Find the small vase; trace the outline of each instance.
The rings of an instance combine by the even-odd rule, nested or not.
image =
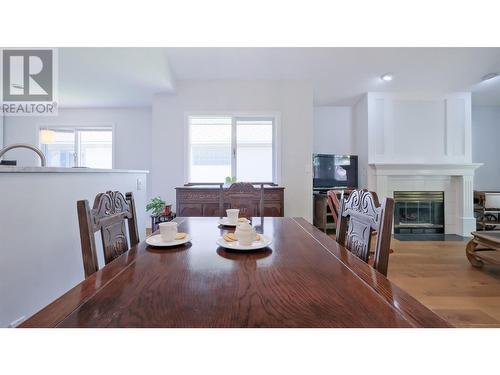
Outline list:
[[[170,216],[171,212],[171,205],[167,205],[164,207],[163,214],[165,216]]]

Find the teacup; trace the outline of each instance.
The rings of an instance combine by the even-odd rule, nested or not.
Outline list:
[[[239,209],[227,209],[226,211],[228,223],[231,224],[237,224],[238,222],[239,213]]]
[[[170,222],[166,222],[162,223],[159,224],[160,232],[163,241],[165,242],[169,242],[174,241],[177,233],[178,222],[170,221]]]
[[[235,233],[235,234],[238,240],[239,244],[243,246],[247,246],[251,245],[254,240],[256,236],[256,232],[254,228],[248,223],[242,223],[237,226]]]

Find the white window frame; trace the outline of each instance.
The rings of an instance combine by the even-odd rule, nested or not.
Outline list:
[[[79,131],[92,131],[107,130],[111,129],[112,135],[112,164],[111,169],[115,168],[115,123],[106,123],[89,125],[65,124],[59,124],[41,124],[37,125],[38,146],[42,151],[44,146],[40,141],[40,131],[44,129],[62,130]],[[75,155],[79,153],[78,147],[78,143],[75,138]],[[80,167],[75,164],[75,167]]]
[[[237,143],[236,126],[237,120],[267,119],[273,121],[273,181],[250,181],[253,182],[273,182],[279,185],[281,184],[281,144],[280,140],[281,130],[281,116],[279,112],[260,111],[248,112],[192,111],[186,111],[184,117],[184,183],[199,183],[199,181],[190,181],[190,167],[191,163],[190,146],[190,118],[194,117],[203,118],[210,118],[231,117],[232,136],[231,145],[231,175],[236,176],[237,157],[236,152]],[[211,183],[221,183],[224,181],[214,181]]]

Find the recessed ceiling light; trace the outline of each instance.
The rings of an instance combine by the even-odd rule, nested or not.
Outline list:
[[[481,81],[485,81],[495,78],[499,76],[499,73],[489,73],[482,77]]]
[[[380,77],[382,81],[388,82],[393,80],[393,78],[394,78],[392,73],[386,73],[382,75],[380,76],[382,77]]]

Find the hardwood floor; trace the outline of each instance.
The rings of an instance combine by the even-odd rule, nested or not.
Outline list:
[[[391,246],[395,253],[390,254],[388,278],[417,299],[422,303],[457,327],[500,327],[500,266],[485,265],[482,269],[472,268],[465,255],[466,241],[400,241],[393,238]]]

